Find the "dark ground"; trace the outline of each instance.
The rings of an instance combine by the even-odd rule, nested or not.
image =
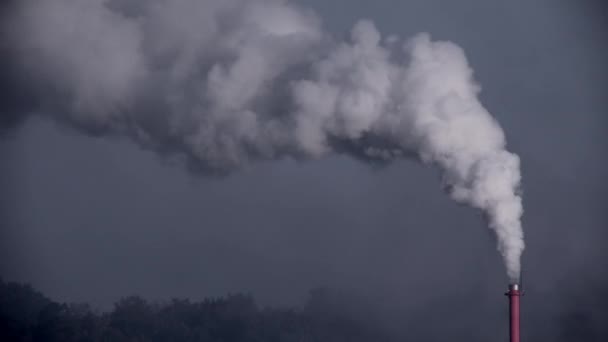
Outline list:
[[[483,341],[473,322],[465,325],[451,323],[450,317],[458,314],[458,309],[474,298],[447,298],[434,303],[432,311],[422,309],[416,317],[403,317],[398,324],[394,314],[381,310],[379,305],[363,298],[324,288],[312,289],[303,308],[259,308],[250,294],[233,294],[217,298],[209,298],[196,302],[185,299],[174,299],[160,303],[147,301],[138,296],[130,296],[120,299],[109,312],[101,312],[86,304],[71,304],[59,303],[48,298],[28,285],[0,280],[0,341],[212,341],[216,342],[245,341],[379,341],[441,341],[449,333],[453,341]],[[607,341],[608,334],[608,291],[604,290],[604,296],[594,298],[571,298],[579,303],[581,309],[551,317],[527,317],[523,309],[524,341]],[[436,330],[420,329],[430,321],[435,322]],[[588,307],[603,307],[603,310],[589,311]],[[504,334],[497,331],[497,336]]]

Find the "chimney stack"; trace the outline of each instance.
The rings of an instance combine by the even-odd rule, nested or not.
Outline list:
[[[520,288],[519,284],[509,284],[509,291],[505,295],[509,297],[509,304],[510,338],[510,342],[520,342],[520,298],[523,293]]]

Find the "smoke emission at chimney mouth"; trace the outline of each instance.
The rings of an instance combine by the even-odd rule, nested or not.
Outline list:
[[[521,179],[519,157],[507,150],[503,129],[478,100],[479,87],[462,49],[449,41],[434,41],[424,32],[404,41],[394,36],[383,37],[370,20],[356,22],[348,40],[339,40],[324,31],[319,17],[314,13],[283,0],[183,0],[171,1],[101,0],[85,1],[71,0],[25,1],[13,2],[3,11],[0,50],[9,58],[1,74],[12,74],[9,94],[22,94],[14,100],[2,100],[3,123],[18,123],[29,113],[45,116],[88,134],[125,137],[162,155],[183,159],[189,167],[205,174],[226,174],[257,161],[287,158],[316,159],[335,154],[347,154],[360,160],[387,163],[399,158],[414,157],[441,170],[443,184],[454,200],[482,210],[487,215],[489,227],[496,233],[510,280],[516,282],[520,272],[520,258],[524,247],[521,217],[523,210],[519,188]]]

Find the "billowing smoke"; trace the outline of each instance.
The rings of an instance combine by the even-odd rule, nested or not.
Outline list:
[[[521,225],[522,205],[518,190],[520,182],[519,158],[505,149],[505,137],[499,125],[477,99],[478,88],[461,47],[446,41],[432,41],[428,34],[420,34],[404,42],[394,35],[383,39],[371,21],[360,21],[352,29],[349,40],[338,40],[322,30],[319,18],[311,12],[281,0],[144,0],[21,0],[6,9],[2,23],[2,53],[9,58],[2,72],[12,76],[9,94],[17,94],[29,108],[19,112],[45,116],[89,134],[127,138],[168,158],[179,160],[193,170],[207,174],[224,174],[254,162],[286,158],[315,159],[339,152],[364,160],[388,162],[397,158],[414,156],[441,169],[446,188],[453,199],[483,210],[498,238],[498,248],[504,257],[510,280],[517,281],[524,244]],[[2,110],[15,121],[14,106]]]

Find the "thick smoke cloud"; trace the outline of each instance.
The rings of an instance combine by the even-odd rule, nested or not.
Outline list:
[[[396,37],[382,37],[371,21],[359,21],[352,29],[349,40],[340,41],[323,31],[320,19],[313,13],[281,0],[240,1],[236,0],[189,0],[167,1],[102,0],[86,1],[68,0],[32,1],[13,3],[2,25],[3,52],[9,57],[16,88],[32,107],[23,113],[47,116],[89,134],[123,137],[168,158],[181,160],[192,169],[209,174],[225,174],[253,162],[286,158],[313,159],[344,152],[360,159],[386,161],[412,155],[442,170],[443,181],[453,199],[483,210],[497,236],[510,279],[516,281],[519,275],[520,257],[524,247],[520,221],[522,207],[518,189],[520,181],[519,158],[505,149],[506,139],[498,124],[476,98],[479,91],[463,51],[452,42],[432,41],[428,34],[420,34],[404,42]],[[11,122],[23,119],[11,113]]]

